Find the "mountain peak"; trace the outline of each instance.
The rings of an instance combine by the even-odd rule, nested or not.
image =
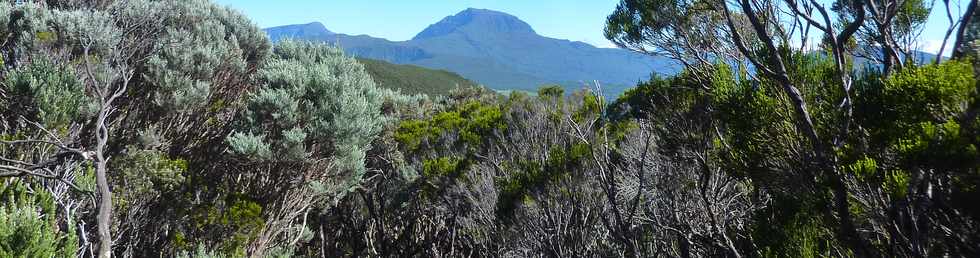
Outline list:
[[[305,27],[313,28],[317,28],[325,30],[327,30],[325,26],[320,22],[316,21],[315,21],[313,22],[312,22],[305,24]]]
[[[291,38],[320,38],[324,39],[336,34],[329,30],[320,22],[310,22],[312,23],[291,25],[280,26],[264,29],[269,34],[272,41],[279,41],[280,39]]]
[[[430,26],[415,36],[413,39],[422,39],[440,36],[456,32],[485,33],[505,33],[536,34],[529,24],[512,15],[503,12],[485,9],[468,8],[452,16],[449,16]]]

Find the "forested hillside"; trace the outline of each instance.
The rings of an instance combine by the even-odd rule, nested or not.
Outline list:
[[[377,60],[358,58],[357,60],[364,66],[366,71],[370,74],[379,87],[399,91],[405,94],[425,94],[429,96],[441,96],[446,95],[451,91],[458,88],[468,88],[480,86],[475,83],[449,71],[439,70],[434,70],[412,65],[399,65]]]
[[[614,99],[605,99],[602,84],[571,93],[558,86],[540,88],[534,96],[516,91],[505,96],[481,87],[461,87],[433,96],[385,89],[389,83],[408,85],[423,93],[439,92],[445,80],[426,73],[372,73],[375,64],[362,62],[324,43],[285,40],[272,44],[265,33],[239,12],[204,0],[52,0],[0,2],[0,257],[770,257],[980,257],[980,117],[977,79],[980,30],[973,0],[949,34],[951,59],[922,62],[906,58],[928,13],[925,1],[840,1],[831,6],[793,1],[621,1],[608,18],[605,35],[624,49],[669,57],[684,65],[684,71],[672,77],[655,77]],[[793,47],[792,37],[823,39],[817,51]],[[876,65],[855,68],[855,56],[865,57]]]

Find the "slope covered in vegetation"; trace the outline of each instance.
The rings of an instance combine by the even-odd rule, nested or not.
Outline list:
[[[394,64],[383,61],[370,59],[358,58],[358,61],[363,64],[366,70],[380,87],[399,91],[406,94],[425,94],[431,96],[442,96],[447,94],[452,90],[458,88],[466,88],[477,87],[477,84],[454,73],[442,70],[434,70],[412,65],[404,65]]]

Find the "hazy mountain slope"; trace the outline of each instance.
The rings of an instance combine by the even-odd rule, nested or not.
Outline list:
[[[291,25],[267,29],[270,38],[275,41],[287,37],[336,43],[351,54],[359,57],[383,60],[399,64],[411,64],[436,69],[442,69],[454,72],[479,83],[495,89],[522,89],[533,90],[544,84],[561,84],[571,88],[580,88],[582,83],[598,80],[609,85],[632,85],[647,78],[652,73],[672,74],[680,69],[666,58],[655,58],[619,49],[598,48],[584,43],[540,36],[526,23],[511,15],[496,11],[477,9],[467,9],[455,15],[447,17],[423,30],[411,40],[396,42],[364,35],[356,36],[328,33],[291,33],[301,29],[286,30],[292,26],[309,28],[309,25]],[[614,92],[606,92],[612,95],[619,94],[624,87],[614,87]]]
[[[926,64],[935,62],[936,54],[921,51],[913,50],[909,55],[914,59],[916,64]],[[854,60],[856,70],[857,69],[862,69],[869,68],[878,69],[882,67],[879,61],[870,60],[866,57],[856,56]],[[875,47],[871,47],[871,55],[880,60],[882,55],[880,48]],[[906,59],[904,55],[899,54],[900,58]],[[942,60],[948,60],[948,57],[943,57]]]
[[[281,26],[264,29],[273,42],[288,38],[305,39],[312,39],[314,38],[326,41],[336,34],[330,31],[320,22],[314,22],[306,24]]]
[[[352,36],[342,34],[332,38],[313,38],[322,41],[335,43],[344,48],[347,53],[358,57],[382,60],[394,63],[403,64],[413,64],[419,60],[433,57],[432,55],[419,48],[406,45],[398,42],[394,42],[384,39],[371,37],[366,35]]]
[[[394,64],[383,61],[370,59],[358,58],[358,61],[364,65],[367,71],[378,84],[380,87],[400,90],[402,93],[411,94],[423,93],[431,96],[446,95],[450,90],[460,87],[470,87],[477,86],[476,83],[460,76],[454,73],[442,70],[434,70],[412,65],[404,65]]]
[[[585,81],[598,80],[608,83],[622,84],[627,83],[631,84],[655,71],[669,73],[673,73],[665,60],[657,59],[619,49],[601,49],[584,43],[543,37],[539,35],[527,24],[515,17],[504,13],[477,9],[468,9],[456,15],[448,17],[424,30],[406,44],[420,48],[436,56],[449,55],[488,59],[522,73],[545,79],[550,83],[570,81]]]
[[[464,57],[448,55],[437,55],[431,58],[420,60],[410,63],[429,68],[448,70],[455,72],[467,78],[489,87],[502,90],[517,89],[536,91],[537,86],[556,82],[529,74],[524,73],[512,67],[497,63],[493,60],[485,58]]]

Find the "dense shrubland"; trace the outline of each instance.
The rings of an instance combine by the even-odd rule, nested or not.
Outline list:
[[[330,45],[285,41],[272,46],[259,29],[239,13],[202,0],[55,1],[0,4],[0,233],[0,257],[137,256],[227,257],[302,256],[547,256],[551,257],[666,256],[671,257],[980,256],[978,143],[977,86],[971,30],[958,33],[954,60],[919,65],[900,43],[916,26],[877,24],[888,16],[903,21],[923,21],[915,1],[898,13],[880,12],[868,2],[841,2],[833,7],[843,18],[830,25],[808,17],[823,8],[815,3],[741,1],[736,3],[623,1],[610,18],[606,35],[625,48],[668,55],[684,63],[686,71],[671,77],[650,79],[613,101],[602,98],[601,85],[569,93],[560,87],[542,87],[535,95],[516,92],[506,96],[481,88],[459,88],[442,96],[408,95],[380,88],[361,64]],[[791,49],[788,34],[773,37],[786,20],[754,13],[763,4],[785,9],[826,37],[820,50]],[[855,69],[857,52],[873,57]]]

